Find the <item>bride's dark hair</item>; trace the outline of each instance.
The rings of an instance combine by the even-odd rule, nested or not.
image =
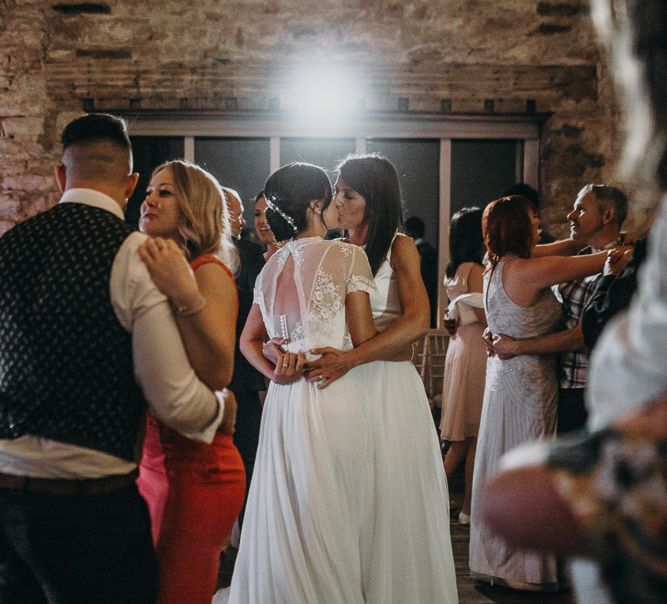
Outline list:
[[[330,181],[323,169],[315,165],[306,163],[291,163],[280,168],[270,175],[264,186],[264,195],[267,201],[266,216],[267,221],[277,240],[282,241],[293,237],[307,227],[306,213],[310,202],[314,200],[324,200],[324,209],[330,204],[332,196],[332,190]]]

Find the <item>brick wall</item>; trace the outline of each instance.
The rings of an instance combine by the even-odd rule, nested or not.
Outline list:
[[[564,210],[585,181],[612,182],[618,149],[613,98],[584,1],[472,0],[266,0],[120,1],[95,2],[0,0],[0,233],[18,221],[44,209],[57,199],[50,169],[58,154],[57,136],[64,123],[85,109],[150,109],[269,110],[289,103],[286,75],[292,66],[317,58],[353,65],[366,84],[360,104],[371,110],[406,110],[422,112],[483,112],[488,101],[500,112],[538,111],[553,114],[545,124],[540,167],[545,221],[555,233],[565,233]],[[359,91],[339,90],[333,81],[331,94],[355,94]]]

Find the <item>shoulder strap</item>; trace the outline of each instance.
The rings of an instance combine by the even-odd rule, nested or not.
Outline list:
[[[193,271],[195,271],[200,267],[206,264],[210,264],[211,263],[216,264],[221,267],[233,283],[235,283],[234,277],[230,270],[220,259],[213,255],[209,254],[204,254],[194,259],[189,263]]]

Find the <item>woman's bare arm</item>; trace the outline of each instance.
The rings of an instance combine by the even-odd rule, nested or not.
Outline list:
[[[348,294],[345,300],[347,325],[353,345],[356,347],[369,340],[377,333],[373,322],[369,294],[363,291],[356,291]]]
[[[503,266],[503,285],[511,300],[520,306],[527,306],[534,303],[542,290],[550,286],[560,283],[579,279],[602,272],[607,256],[607,252],[603,251],[594,254],[575,256],[552,256],[533,258],[516,258],[509,261]]]
[[[419,253],[412,239],[405,236],[397,236],[393,244],[391,262],[397,281],[402,314],[373,339],[362,344],[351,351],[355,366],[378,360],[389,360],[398,354],[409,352],[411,344],[427,333],[430,321],[428,296],[421,277]]]
[[[201,379],[216,391],[226,387],[231,380],[234,366],[234,354],[238,305],[235,285],[230,276],[223,268],[212,262],[201,266],[194,272],[199,290],[205,301],[204,306],[201,311],[192,315],[176,315],[176,321],[192,366]]]

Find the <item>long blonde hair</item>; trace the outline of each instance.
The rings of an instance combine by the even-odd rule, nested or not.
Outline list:
[[[175,195],[181,214],[180,234],[183,239],[188,255],[192,259],[205,254],[216,255],[233,273],[237,272],[239,265],[239,256],[231,237],[231,229],[228,205],[220,184],[214,176],[196,164],[183,160],[172,160],[162,164],[153,171],[153,175],[166,168],[170,170],[174,183]]]

